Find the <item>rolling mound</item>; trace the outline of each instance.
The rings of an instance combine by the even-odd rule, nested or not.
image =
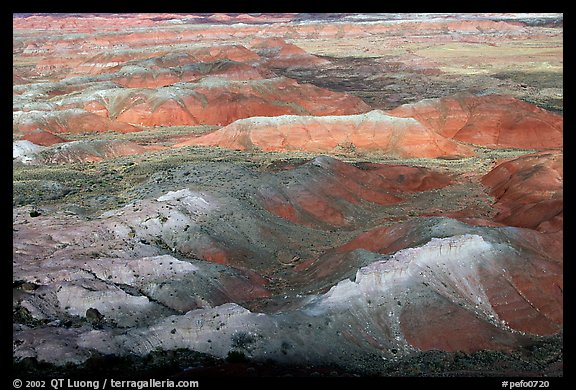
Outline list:
[[[90,89],[72,96],[64,95],[57,101],[52,100],[44,105],[36,104],[37,110],[15,111],[15,132],[26,133],[38,128],[55,133],[70,132],[114,131],[119,132],[138,131],[140,126],[167,126],[207,124],[212,125],[226,125],[238,119],[261,115],[276,116],[289,114],[302,115],[329,115],[352,114],[368,111],[369,107],[358,98],[309,85],[302,85],[293,80],[281,77],[269,79],[245,80],[231,80],[220,77],[210,76],[192,83],[180,83],[158,88],[110,88],[102,89],[95,93]]]
[[[445,137],[473,144],[496,148],[510,147],[528,149],[540,149],[561,148],[563,144],[563,117],[517,99],[510,96],[498,95],[475,96],[470,94],[460,94],[453,96],[437,99],[427,99],[420,102],[401,106],[387,112],[391,115],[415,118],[423,124]]]
[[[258,194],[264,207],[269,211],[292,222],[314,227],[330,226],[343,227],[355,226],[361,218],[353,210],[370,203],[381,206],[396,204],[402,202],[404,193],[415,191],[426,191],[447,186],[451,183],[451,179],[445,175],[422,168],[374,164],[369,167],[364,166],[360,169],[333,158],[322,156],[292,171],[278,173],[282,181],[290,184],[285,187],[264,186],[260,189]]]
[[[533,228],[538,230],[554,232],[563,229],[563,152],[542,152],[534,154],[530,154],[501,163],[481,179],[482,183],[488,187],[490,195],[495,197],[495,206],[498,210],[495,220],[506,225]]]
[[[149,146],[142,146],[130,141],[91,140],[93,141],[72,141],[43,150],[42,155],[33,160],[34,164],[65,164],[79,162],[96,162],[108,159],[131,155],[140,155],[147,152],[161,150],[165,148],[153,145]]]
[[[256,52],[261,57],[265,59],[264,63],[268,66],[274,68],[287,68],[291,67],[304,68],[319,66],[329,64],[328,60],[318,57],[307,52],[301,48],[280,38],[266,38],[262,39],[254,39],[250,44],[250,48]]]
[[[116,132],[121,133],[141,131],[141,129],[130,124],[123,122],[114,121],[96,114],[78,108],[55,111],[34,111],[24,112],[20,111],[14,113],[13,132],[18,135],[37,134],[38,129],[50,133],[56,134],[64,132],[69,133]]]
[[[405,157],[454,158],[474,155],[472,149],[443,137],[423,126],[414,119],[389,116],[378,110],[374,110],[366,114],[316,117],[318,116],[299,116],[287,115],[274,118],[260,117],[240,120],[212,133],[181,143],[175,146],[198,145],[219,146],[237,150],[256,149],[266,151],[281,151],[301,150],[313,152],[337,151],[339,147],[363,151],[378,151],[392,156]]]

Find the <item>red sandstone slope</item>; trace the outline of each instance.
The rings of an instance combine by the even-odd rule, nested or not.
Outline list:
[[[172,61],[165,61],[167,56],[163,56],[155,59],[138,62],[137,64],[130,67],[121,69],[118,73],[112,75],[111,80],[120,85],[127,88],[156,88],[170,85],[180,82],[193,82],[199,80],[207,75],[216,76],[230,80],[252,80],[273,77],[272,73],[265,69],[241,62],[232,61],[227,59],[204,62],[192,62],[182,65],[172,65]]]
[[[255,116],[304,115],[331,115],[354,114],[368,111],[370,107],[360,99],[343,93],[334,92],[308,84],[302,85],[291,79],[280,77],[269,79],[236,80],[219,77],[204,77],[200,81],[157,88],[115,88],[103,90],[96,94],[82,93],[70,98],[64,95],[59,102],[51,101],[47,104],[54,109],[50,111],[19,111],[14,117],[14,133],[26,133],[38,128],[52,133],[69,132],[92,132],[113,131],[120,132],[139,131],[137,126],[226,125],[238,119]],[[52,91],[60,96],[74,90],[78,87],[65,85]],[[161,84],[170,80],[152,79],[153,84],[157,82]],[[82,83],[78,88],[88,88],[89,84]],[[137,82],[147,83],[150,79],[144,78]],[[126,83],[133,83],[135,79],[126,79]],[[243,77],[239,75],[231,77]]]
[[[13,90],[17,99],[14,110],[18,111],[15,121],[15,133],[24,133],[37,128],[51,132],[136,131],[134,126],[226,125],[238,119],[256,116],[303,115],[331,115],[354,114],[368,111],[370,107],[358,97],[325,89],[309,84],[300,84],[294,80],[277,76],[266,67],[260,66],[261,57],[243,45],[221,45],[197,47],[171,52],[165,48],[155,47],[151,50],[122,50],[110,52],[102,51],[87,60],[80,60],[73,56],[49,56],[39,61],[36,66],[39,75],[55,77],[56,74],[85,75],[81,77],[69,77],[59,82],[33,84],[30,88],[20,85]],[[37,98],[31,107],[25,96],[33,90]],[[305,57],[305,52],[293,46],[292,50]],[[55,112],[68,109],[67,113]]]
[[[294,170],[302,173],[297,181],[283,187],[270,185],[260,188],[258,196],[263,207],[274,214],[295,223],[313,227],[322,227],[326,225],[336,227],[351,227],[357,224],[355,216],[357,211],[370,203],[381,206],[392,205],[403,201],[403,192],[424,191],[444,187],[452,183],[449,177],[426,169],[404,166],[373,164],[361,169],[327,156],[316,157],[309,163]],[[284,176],[288,175],[285,171]]]
[[[203,124],[225,126],[239,119],[257,116],[276,116],[289,114],[304,115],[327,115],[354,114],[367,111],[370,107],[360,99],[350,95],[331,91],[311,85],[302,85],[293,80],[281,77],[272,79],[244,81],[230,81],[218,78],[204,79],[197,84],[183,85],[175,92],[177,96],[166,95],[161,91],[138,91],[123,101],[123,105],[114,110],[121,113],[115,119],[128,123],[147,126],[192,125]],[[140,99],[135,99],[133,95],[138,95]]]
[[[13,122],[13,134],[27,134],[36,132],[39,129],[51,133],[71,132],[72,133],[95,132],[105,132],[110,131],[122,133],[141,131],[136,127],[126,123],[111,120],[90,112],[80,109],[68,109],[70,110],[51,111],[20,112]]]
[[[28,88],[22,85],[15,88],[14,92],[18,99],[14,107],[18,111],[15,129],[16,133],[38,128],[53,132],[134,131],[133,126],[226,125],[238,119],[256,116],[303,115],[330,115],[353,114],[369,111],[370,107],[358,97],[325,89],[309,84],[300,84],[294,80],[277,76],[262,64],[263,60],[258,54],[241,45],[219,44],[210,47],[200,46],[172,51],[153,40],[152,46],[142,50],[122,49],[98,52],[85,59],[87,51],[74,55],[48,55],[42,50],[38,53],[30,53],[32,57],[36,54],[41,58],[36,65],[37,75],[44,77],[67,77],[59,82],[34,84]],[[307,53],[295,46],[286,45],[290,48],[288,55],[308,61]],[[31,109],[25,96],[33,89],[37,98]],[[68,116],[79,118],[75,123],[69,123]],[[72,110],[67,114],[54,112],[58,110]],[[123,34],[115,39],[127,39]],[[56,122],[47,119],[58,116]],[[139,40],[131,33],[129,38]]]
[[[36,58],[35,65],[31,67],[19,68],[15,74],[23,82],[25,78],[48,77],[55,80],[76,76],[97,75],[101,76],[121,71],[127,65],[132,66],[145,63],[155,70],[173,71],[176,76],[181,77],[187,66],[197,63],[221,61],[226,60],[243,63],[249,65],[256,64],[262,60],[256,53],[241,45],[233,44],[219,44],[212,46],[200,46],[174,49],[170,46],[164,46],[159,43],[149,46],[144,42],[138,42],[135,34],[115,35],[112,41],[107,44],[113,46],[103,50],[99,44],[97,50],[92,50],[84,47],[90,43],[82,41],[74,45],[67,42],[64,47],[51,41],[44,43],[35,42],[42,48],[27,50],[25,57]],[[127,44],[131,49],[118,49],[116,45],[122,47]],[[137,49],[142,44],[143,48]],[[51,47],[56,44],[57,48]]]
[[[260,56],[266,59],[265,64],[271,67],[308,67],[329,64],[329,61],[318,57],[307,52],[296,45],[288,43],[281,38],[260,38],[252,41],[250,47]]]
[[[526,155],[509,161],[503,162],[482,178],[482,183],[489,188],[490,194],[495,197],[495,206],[500,212],[495,216],[495,220],[511,226],[517,226],[531,228],[546,232],[551,232],[562,230],[563,218],[563,152],[542,152]]]
[[[256,148],[266,151],[279,151],[300,150],[316,152],[334,151],[342,148],[366,151],[377,151],[401,157],[413,157],[450,158],[474,155],[472,149],[445,138],[422,125],[414,119],[389,116],[378,110],[363,114],[319,117],[305,116],[284,116],[276,118],[257,117],[240,120],[214,132],[182,143],[176,146],[197,145],[210,145],[242,150]]]
[[[456,140],[489,147],[510,147],[530,149],[539,149],[558,148],[562,147],[563,137],[563,117],[509,96],[497,95],[476,96],[469,94],[460,94],[438,99],[427,99],[414,104],[403,105],[387,112],[391,115],[415,118],[428,127],[442,135]]]
[[[360,235],[345,245],[328,251],[315,260],[310,260],[295,267],[295,281],[305,287],[323,281],[325,286],[330,286],[335,280],[342,279],[366,262],[371,263],[375,253],[392,255],[391,259],[382,261],[382,268],[388,269],[379,276],[381,288],[397,288],[401,290],[394,298],[402,307],[399,321],[406,339],[414,346],[423,350],[435,349],[451,351],[501,348],[492,336],[501,332],[493,327],[499,322],[512,329],[535,334],[552,334],[561,329],[563,320],[562,299],[562,251],[547,251],[554,243],[555,237],[532,230],[503,227],[475,227],[451,219],[434,217],[415,219],[388,227],[380,227]],[[470,235],[483,237],[483,241],[490,244],[475,254],[460,252],[461,248],[454,238]],[[412,270],[397,265],[402,251],[406,252],[402,259],[416,262]],[[432,242],[445,241],[423,257],[416,248],[433,247]],[[407,282],[401,286],[395,286],[391,280],[403,276]],[[450,330],[459,329],[464,333],[447,334]],[[460,259],[450,265],[452,258]]]
[[[161,146],[142,146],[130,141],[104,140],[93,140],[91,141],[75,141],[66,143],[44,151],[42,155],[41,159],[36,159],[36,163],[53,164],[63,164],[79,162],[95,162],[122,156],[141,154],[148,152],[161,150],[165,148]]]
[[[208,77],[196,82],[154,89],[134,89],[110,90],[107,98],[95,97],[100,112],[102,103],[106,108],[109,117],[117,121],[143,126],[197,125],[201,124],[218,125],[228,125],[236,120],[255,116],[304,115],[329,115],[352,114],[368,111],[370,107],[360,99],[343,93],[334,92],[308,84],[302,85],[291,79],[280,77],[271,79],[235,81],[217,77]],[[80,103],[87,110],[87,100]]]
[[[66,140],[48,131],[43,130],[38,128],[30,132],[25,134],[21,139],[30,141],[37,145],[49,146],[60,143],[66,142]]]
[[[169,69],[201,62],[211,62],[227,60],[249,64],[257,62],[262,59],[256,53],[241,45],[216,45],[209,47],[204,46],[183,50],[173,51],[161,46],[141,51],[133,51],[101,52],[91,57],[72,67],[72,71],[67,77],[82,75],[91,75],[114,72],[120,70],[124,64],[138,64],[139,60],[143,61],[147,60],[152,69],[157,68]],[[118,38],[125,39],[125,35]]]

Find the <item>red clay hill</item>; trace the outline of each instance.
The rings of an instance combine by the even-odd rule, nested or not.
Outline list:
[[[438,99],[427,99],[414,104],[403,105],[387,112],[376,110],[364,114],[317,117],[285,115],[273,118],[259,117],[238,121],[212,133],[183,142],[176,146],[193,145],[209,145],[241,150],[256,149],[267,151],[279,151],[302,150],[314,152],[332,152],[344,149],[363,151],[379,151],[392,156],[405,157],[455,158],[473,155],[472,145],[500,148],[547,149],[563,147],[563,117],[509,96],[497,95],[476,96],[469,94],[460,94]]]
[[[236,120],[255,116],[310,115],[318,116],[355,114],[369,111],[371,107],[357,97],[308,84],[301,84],[291,78],[279,77],[263,64],[264,60],[258,54],[240,45],[219,45],[212,47],[197,47],[184,51],[169,53],[165,49],[148,52],[100,53],[76,66],[68,62],[67,67],[73,66],[74,70],[55,68],[54,72],[69,72],[67,79],[51,83],[41,83],[15,87],[15,133],[25,133],[37,129],[54,133],[69,132],[114,131],[118,132],[137,131],[142,127],[188,125],[228,125]],[[31,106],[25,96],[33,91],[38,97]],[[306,57],[304,52],[293,47],[290,51],[299,53],[297,57]],[[49,57],[49,61],[63,59]]]
[[[563,117],[510,96],[496,95],[475,96],[470,94],[458,94],[453,96],[436,99],[426,99],[414,104],[403,105],[395,109],[388,111],[390,115],[415,118],[424,125],[445,137],[473,144],[496,148],[510,147],[514,148],[535,149],[561,148],[563,140]]]
[[[399,157],[407,157],[454,158],[473,155],[472,149],[444,137],[424,126],[415,119],[390,116],[377,109],[368,113],[353,115],[327,116],[323,117],[286,115],[273,118],[265,117],[250,118],[238,121],[212,133],[180,143],[175,146],[198,145],[210,145],[242,150],[255,148],[266,151],[280,151],[301,150],[315,152],[336,151],[343,148],[364,151],[376,151]]]
[[[554,232],[563,229],[563,152],[556,151],[552,152],[543,152],[525,155],[521,157],[503,162],[482,178],[482,183],[488,187],[490,195],[494,196],[496,209],[500,212],[494,217],[496,221],[512,226],[531,228],[546,232]]]
[[[288,186],[262,186],[257,195],[266,210],[294,223],[312,227],[351,227],[357,225],[359,218],[355,214],[355,210],[361,209],[367,204],[386,206],[403,202],[406,192],[420,192],[444,187],[450,184],[451,180],[448,176],[423,168],[377,164],[372,164],[358,168],[327,156],[320,156],[300,168],[307,173]]]

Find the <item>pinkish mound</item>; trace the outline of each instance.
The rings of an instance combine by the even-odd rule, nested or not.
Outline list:
[[[69,142],[46,151],[42,154],[41,162],[50,164],[55,163],[91,162],[95,162],[118,157],[145,153],[164,149],[163,147],[157,146],[142,146],[130,141],[116,141],[95,140],[91,141],[77,141]]]
[[[527,155],[502,163],[482,178],[482,183],[490,189],[490,195],[495,196],[495,206],[500,212],[495,216],[495,220],[511,226],[517,226],[552,232],[562,230],[563,218],[563,152],[542,152]]]
[[[21,139],[30,141],[38,145],[46,146],[50,146],[55,144],[62,143],[66,142],[66,140],[48,131],[40,129],[35,129],[30,132],[25,134]]]
[[[114,82],[127,88],[156,88],[174,84],[178,82],[192,82],[197,81],[208,75],[221,77],[228,80],[249,80],[262,79],[271,75],[268,71],[240,62],[236,62],[228,60],[220,60],[213,62],[204,62],[194,63],[189,65],[177,66],[166,65],[166,61],[154,60],[153,65],[145,64],[139,67],[135,67],[128,72],[121,71],[112,79]]]
[[[261,59],[259,55],[253,51],[241,45],[215,45],[215,46],[195,48],[187,52],[194,58],[194,62],[208,62],[226,59],[238,62],[251,63],[259,61]]]
[[[88,112],[82,109],[68,109],[70,110],[51,111],[18,112],[14,119],[14,123],[13,134],[26,134],[35,132],[38,129],[51,133],[76,133],[105,132],[109,131],[123,133],[140,131],[140,129],[129,124],[111,120],[94,113]]]
[[[354,114],[369,110],[369,106],[360,99],[343,93],[334,92],[308,84],[302,85],[291,79],[280,77],[271,79],[234,81],[218,77],[206,77],[195,83],[185,83],[157,89],[121,89],[109,91],[109,95],[104,101],[100,98],[96,101],[105,105],[108,112],[108,116],[116,121],[142,126],[164,126],[208,124],[213,125],[227,125],[239,119],[255,116],[277,116],[289,114],[298,115],[331,115]],[[78,103],[88,110],[87,101]],[[99,113],[102,108],[98,106]]]
[[[560,148],[563,142],[563,117],[509,96],[499,95],[474,96],[470,94],[459,94],[454,96],[437,99],[426,99],[414,104],[403,105],[387,112],[391,115],[414,118],[443,136],[464,142],[496,148],[507,147],[530,149],[537,149]]]
[[[331,226],[350,227],[356,224],[355,209],[361,208],[366,202],[384,206],[402,202],[402,194],[407,191],[424,191],[447,186],[452,182],[447,176],[422,168],[394,165],[371,164],[360,169],[330,157],[323,156],[315,158],[311,163],[296,170],[309,172],[307,179],[313,172],[313,180],[303,180],[285,187],[266,187],[261,189],[259,195],[262,204],[269,212],[295,223],[313,227]]]
[[[280,151],[301,150],[313,152],[324,152],[337,151],[342,148],[366,151],[380,152],[400,157],[433,158],[455,158],[474,155],[473,151],[470,147],[459,144],[438,134],[411,118],[402,118],[385,115],[382,111],[374,110],[365,114],[342,116],[326,116],[322,117],[285,115],[277,118],[261,117],[240,120],[212,133],[179,144],[176,146],[197,145],[209,145],[241,150],[256,148],[266,151]]]
[[[469,351],[481,349],[502,349],[501,341],[493,342],[502,331],[493,325],[495,318],[504,325],[513,329],[534,334],[552,334],[561,329],[563,320],[562,299],[562,251],[543,251],[555,240],[552,236],[531,230],[505,227],[475,227],[451,219],[436,218],[416,219],[389,227],[379,227],[359,236],[344,246],[328,251],[315,260],[310,260],[295,267],[299,283],[310,285],[322,281],[328,286],[339,278],[344,278],[357,267],[374,258],[374,253],[390,254],[392,258],[382,262],[387,271],[385,277],[404,277],[411,280],[412,288],[429,290],[421,295],[407,297],[412,294],[407,284],[400,288],[403,292],[393,299],[403,300],[399,321],[403,333],[410,344],[422,350]],[[405,252],[406,259],[417,258],[415,248],[427,242],[422,248],[443,242],[434,249],[438,252],[424,257],[425,261],[412,268],[398,266],[399,253]],[[484,248],[475,255],[458,253],[461,248],[455,237],[483,237]],[[452,255],[477,264],[470,268],[448,263]],[[378,284],[382,288],[391,288],[392,284],[383,281]],[[466,300],[471,300],[469,305],[454,296],[459,295]],[[495,250],[496,256],[487,255]],[[427,299],[419,299],[425,295]]]
[[[154,56],[161,59],[155,63],[158,67],[169,68],[201,62],[212,62],[222,60],[228,60],[246,63],[255,63],[261,59],[257,54],[243,46],[239,45],[219,45],[211,47],[200,47],[194,48],[185,52],[173,53],[166,49],[156,49],[156,52],[145,51],[139,52],[100,53],[74,66],[73,70],[68,76],[109,73],[120,69],[122,65],[139,60],[144,60]],[[130,35],[132,38],[135,34]]]
[[[251,48],[255,50],[261,57],[266,58],[266,65],[277,68],[288,67],[308,67],[329,64],[329,61],[318,57],[307,52],[294,44],[289,44],[281,38],[267,38],[263,39],[255,39],[251,44]]]
[[[146,61],[150,59],[158,59],[155,69],[163,68],[167,69],[181,67],[196,63],[221,61],[226,60],[244,63],[250,65],[260,63],[262,59],[258,54],[240,45],[219,45],[207,47],[202,46],[189,48],[184,51],[174,51],[163,45],[151,46],[146,41],[138,42],[139,32],[123,35],[117,35],[113,39],[102,42],[83,41],[75,43],[69,40],[55,48],[48,44],[27,54],[41,58],[33,66],[25,69],[18,68],[12,77],[23,82],[29,78],[46,77],[56,80],[74,76],[99,75],[111,74],[120,71],[126,64],[137,65],[141,61]],[[127,50],[115,49],[101,51],[100,45],[113,46],[126,44],[134,49],[144,45],[143,50]],[[173,33],[163,33],[168,43],[175,38]],[[87,48],[95,44],[99,49]]]

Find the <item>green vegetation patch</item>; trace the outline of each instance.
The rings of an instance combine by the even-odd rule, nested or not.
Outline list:
[[[499,72],[491,76],[501,80],[511,80],[518,83],[539,88],[563,88],[563,73],[559,72],[547,72],[545,71],[539,72],[506,71],[504,72]]]
[[[21,205],[38,203],[36,202],[40,201],[55,200],[63,197],[73,190],[59,182],[50,180],[22,180],[13,182],[13,205],[17,206]]]
[[[146,128],[142,131],[138,132],[122,133],[116,133],[112,132],[106,133],[65,133],[59,134],[65,139],[70,141],[87,140],[113,140],[130,141],[142,144],[146,144],[168,142],[177,137],[194,136],[205,134],[219,128],[219,126],[207,125],[199,125],[197,126],[161,126]]]

